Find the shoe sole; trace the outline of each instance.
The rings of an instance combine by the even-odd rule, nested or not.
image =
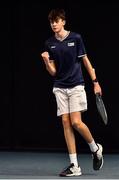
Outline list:
[[[104,162],[103,155],[102,156],[102,163],[99,169],[97,170],[100,170],[103,166]],[[97,144],[101,150],[101,152],[103,152],[103,148],[102,145],[98,144]]]
[[[103,155],[102,158],[102,163],[99,169],[100,170],[103,166],[104,162]]]
[[[78,173],[75,173],[67,175],[60,175],[60,177],[67,177],[78,176],[82,175],[82,172]]]

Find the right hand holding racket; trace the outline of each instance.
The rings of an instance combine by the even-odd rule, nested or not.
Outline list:
[[[102,97],[102,90],[100,86],[99,82],[94,82],[94,93],[96,94],[100,94]]]

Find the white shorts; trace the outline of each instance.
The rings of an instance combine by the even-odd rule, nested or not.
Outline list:
[[[78,111],[82,112],[87,110],[87,99],[85,89],[83,85],[79,85],[77,86],[76,86],[72,88],[60,88],[54,87],[53,89],[53,93],[55,94],[57,105],[57,116],[61,116],[62,114],[66,114],[74,112],[80,112]]]

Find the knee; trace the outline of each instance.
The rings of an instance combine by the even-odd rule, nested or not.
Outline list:
[[[72,124],[73,128],[77,129],[81,129],[82,123],[81,119],[80,121],[75,120],[75,121],[72,122]]]
[[[62,123],[64,128],[69,128],[71,125],[69,118],[62,118]]]

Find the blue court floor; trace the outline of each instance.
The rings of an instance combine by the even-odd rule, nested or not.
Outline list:
[[[35,152],[2,152],[4,151],[0,152],[0,179],[119,179],[119,154],[104,154],[104,164],[103,168],[99,171],[94,171],[92,167],[92,158],[91,154],[78,154],[78,158],[80,165],[82,169],[82,176],[77,177],[63,178],[58,176],[59,172],[65,167],[69,165],[69,161],[68,154],[64,153],[50,152],[51,153]]]

